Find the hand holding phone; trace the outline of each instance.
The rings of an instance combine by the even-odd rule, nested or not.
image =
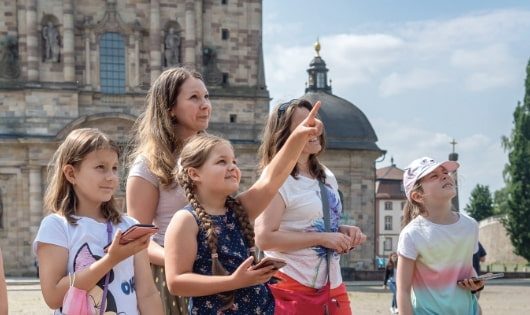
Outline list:
[[[124,245],[137,239],[147,234],[152,234],[156,233],[159,229],[158,227],[152,224],[136,224],[131,226],[126,230],[122,234],[119,241],[120,245]],[[104,246],[104,252],[107,252],[109,247],[112,242]]]
[[[260,269],[265,267],[268,266],[272,265],[274,266],[272,270],[277,270],[285,266],[286,264],[285,260],[279,258],[269,257],[265,257],[257,264],[251,267],[254,270]]]
[[[471,278],[472,281],[476,283],[481,281],[484,280],[489,280],[504,277],[504,273],[488,273],[480,276],[474,277]],[[460,283],[464,280],[459,280],[456,282]]]

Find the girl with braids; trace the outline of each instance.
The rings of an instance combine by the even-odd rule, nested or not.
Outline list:
[[[241,176],[231,144],[226,140],[212,135],[202,134],[195,136],[186,144],[181,153],[180,168],[176,170],[178,182],[184,189],[190,205],[175,214],[168,227],[165,237],[166,265],[166,278],[169,290],[172,294],[190,296],[189,310],[191,314],[274,314],[274,300],[266,283],[274,275],[273,265],[255,270],[251,266],[255,261],[253,221],[265,208],[289,174],[305,144],[311,138],[321,134],[321,122],[315,118],[319,103],[307,118],[300,125],[287,140],[286,146],[271,163],[270,172],[261,176],[249,189],[239,194],[235,198],[229,197],[238,190]]]
[[[456,185],[451,173],[459,167],[458,162],[448,161],[439,164],[428,156],[414,160],[405,170],[403,176],[403,185],[407,200],[403,210],[403,228],[399,236],[398,247],[399,263],[397,267],[397,304],[399,308],[399,314],[409,315],[416,314],[478,315],[478,304],[474,293],[483,289],[484,280],[474,282],[471,278],[476,275],[472,262],[472,254],[478,250],[478,224],[474,219],[462,213],[452,211],[452,199],[456,194]]]
[[[185,206],[188,202],[181,187],[175,182],[172,172],[184,143],[189,138],[207,128],[211,112],[211,105],[208,91],[199,73],[182,67],[175,67],[164,71],[153,83],[147,95],[145,112],[139,117],[134,129],[134,150],[129,157],[129,165],[130,169],[127,181],[126,192],[127,213],[143,224],[153,223],[160,228],[154,236],[148,248],[153,276],[163,301],[166,315],[187,315],[187,298],[169,294],[165,281],[164,256],[164,236],[168,225],[174,213]]]

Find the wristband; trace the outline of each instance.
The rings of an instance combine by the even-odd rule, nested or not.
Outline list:
[[[478,292],[483,290],[484,288],[484,284],[483,286],[479,288],[476,290],[472,290],[471,293],[474,294]]]

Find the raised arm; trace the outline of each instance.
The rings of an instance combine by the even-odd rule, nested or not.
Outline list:
[[[270,202],[286,179],[290,174],[308,140],[322,133],[322,123],[316,117],[321,104],[319,100],[315,105],[305,120],[296,127],[291,134],[284,145],[272,160],[268,166],[267,172],[263,173],[255,183],[246,191],[241,193],[237,197],[247,212],[252,222],[265,208]]]

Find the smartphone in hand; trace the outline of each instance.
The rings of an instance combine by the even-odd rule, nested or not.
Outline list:
[[[265,257],[257,264],[251,267],[251,268],[255,270],[260,269],[264,267],[272,265],[274,266],[272,270],[277,270],[285,266],[286,264],[285,260],[278,258],[269,257]]]
[[[131,226],[121,234],[119,244],[124,245],[137,239],[147,234],[152,234],[156,233],[159,229],[158,227],[152,224],[136,224]],[[104,247],[104,252],[107,252],[111,242]]]
[[[470,278],[475,282],[479,282],[483,280],[489,280],[504,277],[504,273],[487,273],[489,274],[484,274],[480,276]],[[463,282],[462,281],[462,280],[458,280],[457,283]]]

